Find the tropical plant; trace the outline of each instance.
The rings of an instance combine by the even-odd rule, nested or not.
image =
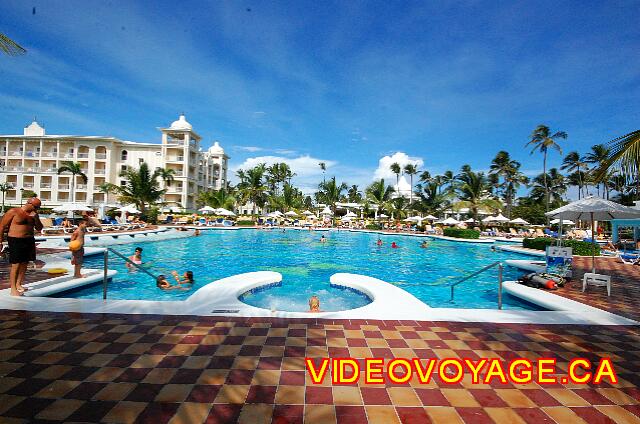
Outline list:
[[[587,162],[581,157],[577,151],[573,151],[566,155],[560,168],[562,170],[566,170],[569,172],[575,173],[578,185],[578,192],[579,198],[582,193],[585,182],[585,177],[584,173],[588,168]],[[586,190],[588,196],[588,186]]]
[[[469,165],[464,165],[461,172],[456,178],[459,182],[457,189],[459,201],[454,204],[454,209],[458,210],[464,208],[468,208],[471,216],[475,221],[478,221],[478,212],[480,208],[495,211],[500,209],[502,205],[501,202],[491,197],[489,191],[487,177],[481,172],[476,172],[472,171]]]
[[[547,154],[549,149],[552,148],[556,150],[562,155],[562,150],[555,140],[564,139],[568,137],[566,132],[558,131],[552,134],[552,132],[548,126],[542,124],[537,126],[531,135],[531,140],[524,146],[534,146],[530,153],[532,154],[537,151],[543,154],[543,171],[545,195],[544,201],[546,210],[548,211],[549,205],[549,191],[546,178],[547,174],[546,163],[547,165]]]
[[[76,197],[75,188],[76,181],[76,177],[79,176],[86,185],[88,178],[84,172],[83,172],[81,164],[77,162],[67,161],[63,161],[57,171],[57,174],[67,173],[67,172],[72,174],[71,181],[71,188],[72,202],[75,202]]]
[[[399,189],[399,178],[402,171],[401,167],[399,163],[395,162],[390,165],[390,169],[396,176],[396,189]]]
[[[541,174],[534,178],[533,182],[533,186],[529,196],[532,199],[538,202],[542,202],[549,198],[553,206],[560,206],[563,202],[563,196],[566,192],[567,188],[565,177],[555,168],[551,168],[547,174]],[[545,210],[545,212],[548,208],[548,204]]]
[[[605,181],[607,171],[617,171],[621,177],[625,179],[626,184],[635,186],[635,197],[640,200],[640,129],[614,139],[607,144],[610,151],[606,160],[602,163],[600,168],[596,174],[596,181]]]
[[[0,50],[5,54],[12,56],[21,55],[26,53],[26,49],[25,49],[17,43],[5,35],[0,32]]]
[[[232,189],[228,188],[222,188],[218,190],[208,190],[198,193],[197,203],[202,206],[209,206],[213,208],[222,208],[232,210],[235,208],[236,199]]]
[[[346,191],[348,187],[346,183],[342,182],[343,183],[338,184],[335,177],[332,177],[330,180],[320,183],[318,187],[317,197],[320,202],[328,205],[335,216],[336,208],[336,203],[341,201],[342,196],[344,191]]]
[[[417,174],[418,172],[417,166],[414,164],[406,164],[404,168],[404,173],[410,176],[410,188],[411,186],[409,204],[411,205],[413,202],[413,176]]]
[[[607,161],[611,151],[603,144],[598,144],[591,147],[591,152],[586,153],[583,160],[587,163],[593,165],[594,168],[591,173],[595,178],[595,174]],[[598,195],[600,197],[600,188],[601,182],[603,187],[602,191],[606,198],[608,198],[608,192],[607,181],[610,177],[611,171],[605,172],[603,180],[599,181],[594,178]]]
[[[159,176],[166,186],[167,186],[174,182],[175,180],[174,175],[175,177],[175,170],[173,169],[157,168],[158,172],[159,172]]]
[[[323,183],[326,183],[325,174],[326,168],[326,164],[325,162],[321,162],[318,164],[322,171],[323,175]]]
[[[390,206],[391,216],[392,219],[401,219],[406,217],[407,215],[406,209],[410,202],[403,196],[397,196],[399,197],[392,198],[389,203]]]
[[[392,186],[386,185],[384,179],[380,179],[375,181],[368,186],[365,191],[365,195],[367,200],[374,204],[378,206],[378,211],[390,210],[390,205],[389,203],[392,197],[394,190]]]
[[[498,188],[501,189],[506,207],[507,217],[511,218],[511,211],[517,191],[521,184],[528,184],[529,180],[520,170],[521,164],[517,160],[512,160],[508,152],[504,151],[500,151],[493,160],[491,165],[489,174],[502,179],[502,183],[498,183]]]
[[[267,195],[266,197],[267,188],[264,183],[264,178],[266,170],[265,164],[260,164],[246,171],[242,170],[243,169],[237,171],[237,175],[240,181],[237,187],[241,199],[244,203],[251,202],[253,205],[253,215],[258,214],[258,207],[263,208],[267,201]]]
[[[15,187],[11,184],[6,182],[4,183],[0,183],[0,191],[2,194],[2,212],[4,215],[5,209],[5,196],[8,191],[13,189]]]
[[[21,195],[22,199],[28,199],[32,198],[37,197],[37,193],[36,192],[32,190],[27,189],[25,190],[21,190]]]
[[[120,177],[125,178],[125,184],[120,186],[112,185],[111,188],[118,196],[119,202],[126,203],[135,204],[144,216],[147,206],[158,203],[166,191],[160,188],[161,170],[157,169],[151,172],[147,163],[143,162],[138,169],[128,168],[120,173]]]
[[[450,207],[449,196],[440,192],[441,186],[436,181],[424,184],[418,184],[416,187],[416,193],[418,197],[413,207],[418,211],[429,214],[438,215]]]
[[[351,203],[360,203],[362,200],[362,195],[359,190],[359,187],[356,185],[352,185],[352,186],[348,188],[347,195],[348,201]]]

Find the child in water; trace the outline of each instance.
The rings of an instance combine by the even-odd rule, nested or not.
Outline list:
[[[318,296],[314,295],[309,299],[309,312],[318,313],[316,312],[321,312],[320,307],[320,302]]]

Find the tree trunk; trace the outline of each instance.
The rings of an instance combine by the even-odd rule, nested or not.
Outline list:
[[[545,149],[543,157],[543,176],[545,191],[545,211],[548,212],[549,210],[549,192],[547,182],[546,167],[546,163],[547,153]],[[545,214],[547,226],[549,225],[549,217]]]

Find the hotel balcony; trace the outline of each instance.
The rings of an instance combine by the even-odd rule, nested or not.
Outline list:
[[[96,153],[96,155],[95,155],[97,160],[103,160],[107,159],[107,154],[105,153]]]
[[[168,162],[182,162],[184,161],[184,157],[182,156],[168,156],[166,160]]]
[[[94,169],[94,175],[104,175],[106,174],[106,170],[104,169]]]
[[[78,153],[77,156],[77,158],[89,158],[89,153]]]
[[[66,153],[60,156],[63,158],[68,159],[73,159],[74,157],[73,153]]]
[[[87,189],[87,185],[85,184],[76,184],[76,187],[75,188],[79,190],[85,190]]]
[[[34,188],[34,183],[23,183],[23,188],[27,189],[31,189]]]
[[[13,151],[9,153],[9,156],[20,157],[24,156],[23,155],[23,152],[17,151]]]
[[[41,183],[40,186],[42,188],[47,188],[47,189],[51,188],[51,183]]]
[[[69,184],[60,184],[57,186],[58,190],[69,190],[70,186]]]
[[[46,157],[56,157],[58,156],[58,152],[56,151],[50,151],[46,152],[43,152],[41,156]]]

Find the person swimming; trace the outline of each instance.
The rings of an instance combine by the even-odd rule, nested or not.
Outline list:
[[[422,248],[427,248],[429,247],[429,243],[427,241],[423,241],[420,246]]]
[[[383,244],[382,240],[379,238],[378,237],[377,243],[376,241],[377,246],[382,246]]]
[[[191,271],[186,271],[183,275],[184,280],[181,280],[179,275],[176,270],[171,272],[177,283],[176,285],[171,285],[164,274],[159,275],[156,279],[156,286],[163,290],[181,290],[183,291],[190,290],[194,283],[193,272]],[[182,287],[186,284],[189,287]]]
[[[320,301],[318,297],[319,296],[313,295],[309,300],[309,312],[318,313],[316,312],[321,312],[320,307]]]
[[[400,247],[395,243],[397,242],[392,242],[391,247],[392,248],[396,248]]]
[[[326,243],[326,239],[324,235],[322,235],[320,239],[320,242],[324,243],[325,241]]]

